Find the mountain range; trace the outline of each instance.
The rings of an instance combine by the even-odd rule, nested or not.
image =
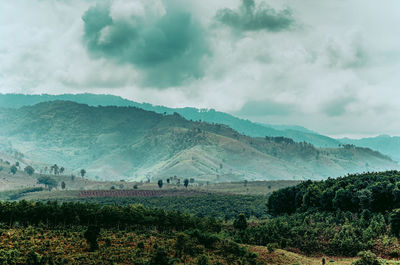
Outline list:
[[[156,106],[146,103],[140,103],[125,99],[121,97],[112,95],[92,94],[73,94],[51,95],[46,94],[38,95],[10,94],[0,94],[0,107],[7,108],[19,108],[25,106],[30,106],[42,102],[58,100],[66,100],[89,105],[90,106],[131,106],[163,114],[172,114],[176,112],[186,119],[196,121],[200,120],[210,123],[214,123],[225,124],[237,131],[243,134],[254,137],[279,136],[290,138],[297,142],[307,142],[319,147],[337,147],[342,144],[353,144],[362,147],[370,148],[389,156],[396,161],[400,161],[400,137],[394,137],[383,135],[375,137],[359,139],[348,139],[350,138],[337,139],[322,135],[318,133],[300,126],[292,125],[280,125],[262,124],[243,119],[238,118],[230,114],[210,109],[182,108],[170,108],[162,106]]]
[[[305,142],[298,143],[287,137],[251,137],[235,130],[224,124],[188,120],[178,113],[158,113],[131,106],[91,106],[70,101],[57,100],[18,108],[0,108],[0,143],[19,151],[32,161],[39,161],[51,164],[56,163],[74,170],[85,168],[90,175],[111,179],[142,180],[173,176],[193,178],[203,181],[217,181],[292,179],[319,179],[366,171],[377,171],[398,168],[398,164],[388,157],[370,149],[347,145],[335,148],[319,148]]]

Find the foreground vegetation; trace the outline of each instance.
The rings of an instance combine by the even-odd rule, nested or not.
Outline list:
[[[400,257],[400,212],[398,202],[398,191],[400,187],[400,172],[390,171],[381,173],[368,173],[321,181],[309,181],[275,191],[268,197],[264,196],[202,193],[190,196],[75,198],[66,198],[60,201],[34,202],[24,200],[0,202],[0,264],[111,264],[210,264],[320,264],[324,261],[336,264],[394,264]],[[355,263],[360,252],[361,260]]]
[[[237,241],[253,244],[262,245],[274,244],[279,248],[297,249],[306,254],[324,253],[330,255],[354,256],[360,251],[370,250],[381,256],[399,258],[400,248],[398,239],[400,228],[400,212],[394,209],[399,207],[400,172],[394,171],[380,173],[369,173],[316,182],[307,181],[293,187],[289,187],[275,192],[269,197],[268,203],[269,211],[276,217],[266,220],[262,225],[250,228],[238,235]]]

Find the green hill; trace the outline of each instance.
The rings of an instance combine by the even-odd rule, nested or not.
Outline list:
[[[170,108],[162,106],[157,106],[146,103],[139,103],[116,96],[110,95],[86,94],[73,94],[51,95],[46,94],[38,95],[8,94],[0,94],[0,107],[7,108],[17,108],[34,105],[38,103],[57,100],[72,101],[79,103],[86,104],[90,106],[130,106],[137,107],[145,110],[152,111],[162,114],[169,114],[178,113],[185,118],[189,120],[197,121],[201,120],[210,123],[214,123],[225,124],[237,131],[243,134],[254,137],[279,136],[290,138],[298,142],[308,142],[320,147],[337,147],[341,143],[335,139],[321,135],[300,126],[280,125],[275,125],[255,123],[248,120],[238,118],[227,113],[217,111],[212,109],[182,108]]]
[[[318,179],[330,176],[334,177],[350,173],[376,170],[394,169],[399,166],[389,158],[379,153],[366,148],[360,148],[350,145],[340,148],[317,148],[307,143],[297,143],[290,139],[281,137],[272,137],[254,138],[243,135],[225,125],[190,121],[176,113],[172,115],[159,114],[134,107],[93,107],[68,101],[55,101],[14,109],[0,109],[0,141],[9,143],[11,147],[23,153],[30,159],[51,164],[56,163],[72,169],[85,168],[91,176],[104,176],[110,179],[144,179],[178,175],[184,177],[192,177],[206,181],[267,180],[280,179]]]

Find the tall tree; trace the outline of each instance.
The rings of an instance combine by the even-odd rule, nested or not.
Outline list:
[[[158,180],[158,185],[160,189],[163,187],[163,180]]]
[[[86,170],[85,169],[81,169],[80,172],[82,178],[85,176],[86,172]]]
[[[187,188],[189,184],[189,180],[187,178],[186,180],[185,178],[184,183],[185,188]]]

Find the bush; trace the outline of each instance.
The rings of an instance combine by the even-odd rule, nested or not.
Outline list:
[[[210,264],[208,256],[207,256],[203,254],[204,255],[200,255],[197,259],[197,263],[195,264],[200,265],[208,265]]]
[[[358,254],[358,255],[360,258],[360,259],[352,263],[354,265],[379,265],[381,264],[377,258],[377,256],[373,253],[370,251],[363,251]]]
[[[276,243],[271,243],[267,244],[267,249],[269,253],[270,253],[274,252],[278,247],[279,249],[279,245]]]

